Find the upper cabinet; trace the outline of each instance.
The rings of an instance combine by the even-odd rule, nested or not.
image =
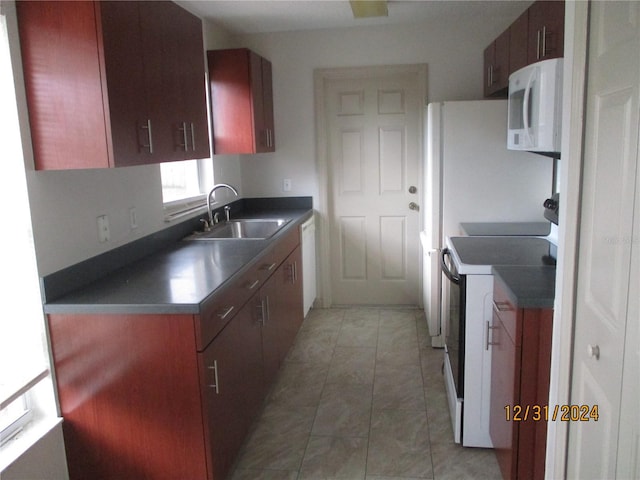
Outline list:
[[[214,146],[214,154],[249,154],[275,151],[272,79],[272,70],[270,62],[249,49],[235,49],[213,50],[207,51],[211,97],[212,125]]]
[[[484,97],[506,97],[508,88],[508,78],[510,74],[532,63],[539,61],[563,56],[564,30],[564,1],[540,1],[535,2],[484,50]]]
[[[485,71],[485,84],[484,88],[485,96],[489,96],[508,87],[509,65],[509,31],[507,30],[500,35],[495,41],[486,48],[484,53]]]
[[[565,8],[564,1],[536,1],[529,9],[528,46],[528,50],[527,59],[528,63],[555,58],[562,57],[564,52],[564,12]]]
[[[201,21],[172,2],[120,2],[43,2],[19,1],[17,6],[23,65],[36,169],[100,168],[137,165],[206,157],[210,155],[207,120],[203,42]]]
[[[529,18],[529,10],[527,10],[512,23],[508,30],[509,34],[509,74],[510,74],[522,68],[528,64],[527,56],[528,48]]]

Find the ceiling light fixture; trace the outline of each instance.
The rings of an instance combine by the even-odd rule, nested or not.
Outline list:
[[[355,18],[380,17],[384,17],[388,16],[387,0],[349,0],[354,17]]]

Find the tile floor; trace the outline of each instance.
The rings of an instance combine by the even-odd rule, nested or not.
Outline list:
[[[422,311],[378,308],[312,309],[303,325],[264,406],[239,456],[232,480],[294,480],[323,479],[374,480],[409,479],[500,479],[500,474],[493,450],[466,448],[454,444],[441,372],[443,351],[431,348]]]

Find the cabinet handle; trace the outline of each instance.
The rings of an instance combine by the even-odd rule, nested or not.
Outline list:
[[[540,30],[537,30],[537,36],[536,55],[536,60],[539,60],[540,58],[540,37],[541,33]]]
[[[489,350],[489,346],[499,345],[499,343],[497,342],[490,342],[489,339],[491,330],[499,329],[501,327],[497,326],[491,326],[489,321],[486,321],[486,327],[487,327],[486,331],[486,335],[485,350],[487,351]]]
[[[265,318],[265,322],[270,322],[270,313],[269,296],[266,296],[265,299],[265,312],[266,310]]]
[[[191,137],[192,147],[192,151],[194,151],[196,150],[195,139],[195,133],[194,128],[195,130],[194,124],[195,123],[191,122]]]
[[[141,128],[147,130],[148,140],[148,144],[142,144],[142,148],[144,148],[148,149],[150,154],[153,154],[153,147],[152,132],[151,121],[149,118],[146,123],[146,125],[142,125]]]
[[[511,305],[507,302],[499,302],[493,301],[493,308],[498,312],[504,312],[511,311]]]
[[[542,53],[541,58],[545,58],[547,54],[546,47],[546,34],[547,36],[546,30],[546,26],[543,26],[542,35],[542,45],[541,49]]]
[[[260,281],[261,280],[257,279],[252,283],[247,285],[247,289],[249,290],[253,290],[260,282]]]
[[[179,144],[180,147],[183,147],[185,152],[188,151],[188,143],[187,130],[187,126],[186,122],[182,122],[182,127],[179,127],[178,130],[183,132],[182,133],[183,139],[184,144]]]
[[[294,260],[293,267],[293,273],[294,271],[293,277],[294,283],[297,283],[298,279],[297,264],[296,260],[295,262]]]
[[[265,321],[265,313],[264,300],[260,298],[260,303],[255,307],[257,311],[258,318],[258,322],[261,323],[264,327]]]
[[[208,384],[209,387],[214,389],[216,394],[219,394],[219,384],[218,375],[217,360],[214,360],[213,365],[211,365],[207,367],[209,370],[213,370],[214,382],[213,384]]]
[[[273,270],[276,266],[276,263],[272,263],[268,265],[266,264],[261,267],[262,270],[265,270],[269,272]]]
[[[228,316],[229,316],[234,309],[235,307],[233,306],[231,306],[223,310],[218,313],[218,317],[222,320],[223,320]]]

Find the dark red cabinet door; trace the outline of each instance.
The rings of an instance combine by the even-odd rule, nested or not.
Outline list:
[[[204,351],[200,355],[200,366],[203,403],[205,407],[205,435],[207,436],[209,477],[215,480],[223,480],[229,472],[253,420],[258,412],[264,396],[264,385],[262,373],[262,348],[261,323],[257,321],[255,313],[256,305],[254,296],[234,317]]]
[[[271,71],[271,63],[250,50],[243,48],[239,49],[213,50],[207,51],[211,97],[212,125],[214,144],[214,154],[229,154],[236,153],[249,154],[275,151],[273,124],[273,101]]]
[[[528,48],[528,63],[554,58],[562,57],[564,53],[564,15],[565,5],[564,1],[538,0],[529,7]]]

